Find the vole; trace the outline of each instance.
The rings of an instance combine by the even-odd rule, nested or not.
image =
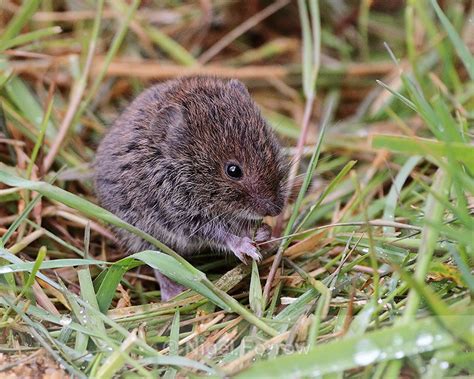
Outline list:
[[[271,228],[260,222],[264,216],[276,216],[282,211],[287,193],[285,184],[288,168],[275,135],[264,119],[244,84],[236,79],[222,80],[211,77],[188,77],[158,84],[142,92],[116,120],[99,145],[95,162],[95,187],[100,204],[117,216],[151,235],[183,255],[192,254],[206,248],[231,252],[245,263],[247,257],[258,261],[261,257],[255,241],[262,242],[270,238]],[[154,248],[139,237],[123,230],[116,230],[117,235],[131,253]],[[158,272],[156,276],[160,284],[162,300],[167,300],[184,289]]]

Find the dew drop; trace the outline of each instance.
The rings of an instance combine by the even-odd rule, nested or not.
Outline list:
[[[70,325],[72,321],[72,320],[69,316],[65,315],[64,315],[60,318],[59,322],[61,325],[66,326]]]
[[[401,337],[397,336],[394,339],[393,343],[395,344],[393,345],[399,346],[403,344],[403,339]]]
[[[428,334],[421,334],[417,337],[416,341],[416,345],[419,347],[424,347],[428,346],[433,342],[433,338],[432,335]]]
[[[400,359],[404,357],[404,352],[402,351],[396,351],[394,355],[394,356],[396,359]]]
[[[281,304],[284,305],[292,304],[293,302],[297,300],[297,298],[289,297],[281,297]],[[286,321],[290,321],[289,319]]]
[[[376,346],[374,346],[370,341],[363,340],[357,344],[357,352],[354,356],[354,361],[359,365],[363,366],[368,365],[372,363],[379,357],[380,353]]]

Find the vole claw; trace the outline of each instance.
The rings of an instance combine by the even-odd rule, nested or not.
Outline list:
[[[228,240],[227,245],[232,252],[233,252],[235,256],[245,264],[247,264],[247,256],[254,260],[259,261],[262,259],[262,256],[255,245],[255,243],[248,237],[234,237],[229,241]]]

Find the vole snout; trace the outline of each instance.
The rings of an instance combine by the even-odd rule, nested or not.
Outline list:
[[[263,217],[268,216],[272,216],[272,217],[276,216],[280,214],[283,208],[284,203],[280,199],[274,198],[276,199],[257,198],[255,206],[257,213]]]

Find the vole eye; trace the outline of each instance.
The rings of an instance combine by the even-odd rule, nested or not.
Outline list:
[[[234,179],[238,179],[242,178],[243,174],[243,172],[240,166],[234,163],[228,163],[226,166],[226,173],[230,178]]]

